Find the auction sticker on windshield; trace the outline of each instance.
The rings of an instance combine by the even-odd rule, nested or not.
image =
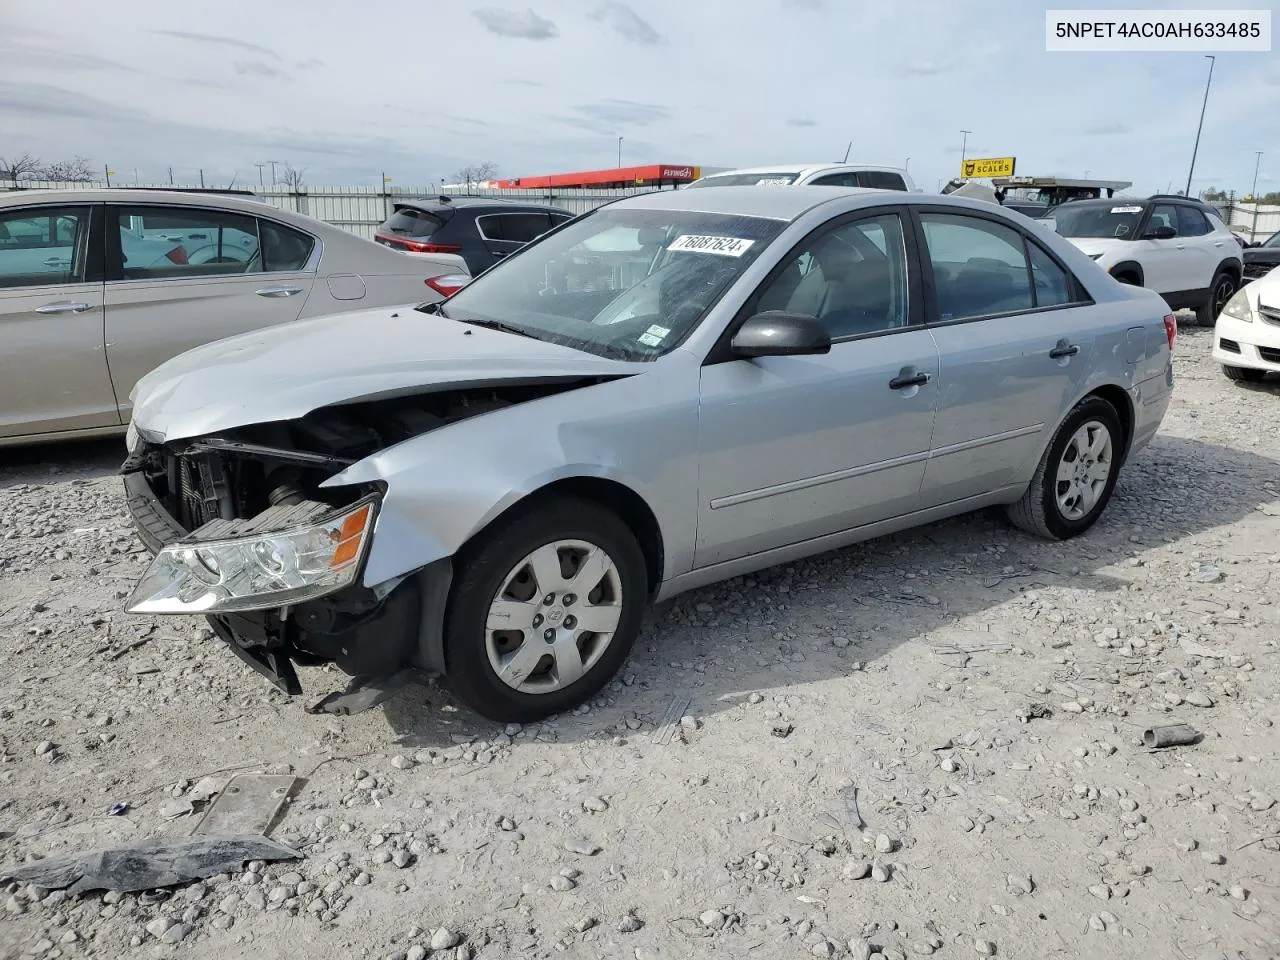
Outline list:
[[[1112,207],[1110,211],[1113,214],[1127,214],[1142,213],[1143,207],[1141,206],[1120,206],[1116,207]]]
[[[718,236],[682,235],[674,240],[667,249],[671,251],[700,252],[732,257],[741,257],[756,241],[741,238]]]
[[[646,332],[637,339],[641,344],[651,347],[658,347],[670,332],[670,328],[663,327],[659,325],[651,325]]]

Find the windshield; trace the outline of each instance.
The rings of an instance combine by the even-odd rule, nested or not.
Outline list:
[[[792,185],[798,178],[799,174],[792,172],[758,172],[752,173],[721,174],[701,179],[689,184],[686,189],[693,188],[719,186],[745,186]]]
[[[446,317],[464,322],[497,323],[528,336],[619,360],[651,360],[673,349],[701,320],[703,315],[782,230],[784,222],[759,218],[685,211],[604,209],[579,219],[486,272],[441,305]]]
[[[1055,208],[1056,229],[1060,235],[1070,238],[1095,238],[1136,239],[1138,224],[1144,209],[1142,204],[1127,204],[1122,201],[1113,203],[1099,204],[1068,203]]]
[[[1267,240],[1260,245],[1267,248],[1280,248],[1280,232],[1273,235]]]

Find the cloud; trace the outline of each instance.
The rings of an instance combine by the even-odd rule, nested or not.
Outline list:
[[[900,65],[899,71],[902,75],[926,77],[939,75],[951,72],[955,65],[947,61],[920,60],[918,61],[909,61]]]
[[[255,76],[276,79],[288,79],[288,75],[278,68],[259,61],[240,61],[233,64],[236,73],[241,76]]]
[[[592,20],[604,23],[625,39],[636,44],[651,46],[661,44],[664,38],[653,26],[642,18],[628,5],[618,0],[608,0],[589,14]]]
[[[1083,134],[1091,136],[1107,136],[1123,134],[1130,130],[1131,126],[1118,122],[1105,123],[1088,125],[1083,130]]]
[[[0,82],[0,117],[9,116],[43,119],[52,117],[82,120],[99,120],[111,122],[125,122],[149,119],[145,113],[82,94],[42,84]]]
[[[671,113],[665,107],[625,100],[613,99],[597,103],[577,106],[575,110],[591,119],[615,123],[641,126],[671,118]]]
[[[473,15],[489,32],[499,36],[538,41],[553,39],[559,36],[559,30],[554,22],[540,16],[530,7],[523,12],[491,7],[486,7],[474,11]]]
[[[800,128],[806,128],[817,127],[817,122],[806,117],[791,117],[786,121],[789,126]]]
[[[273,50],[264,46],[234,38],[189,31],[173,30],[152,30],[154,34],[210,45],[226,46],[261,55],[276,60],[281,60],[280,55]]]
[[[0,39],[0,61],[10,68],[44,69],[61,72],[70,71],[94,71],[139,74],[139,69],[125,63],[85,53],[73,53],[53,48],[26,44],[10,40]]]
[[[295,65],[298,69],[307,70],[320,68],[325,65],[323,61],[317,58],[309,58],[309,59],[297,62]]]

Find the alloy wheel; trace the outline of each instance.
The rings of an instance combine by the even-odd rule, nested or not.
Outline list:
[[[1110,430],[1101,421],[1089,420],[1078,428],[1065,447],[1056,473],[1055,496],[1060,514],[1067,520],[1078,520],[1088,515],[1101,498],[1113,469],[1113,446]]]

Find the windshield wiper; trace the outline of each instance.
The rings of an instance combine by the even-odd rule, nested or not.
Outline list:
[[[540,340],[537,336],[523,329],[497,320],[478,318],[450,318],[462,323],[495,330],[531,339]]]

